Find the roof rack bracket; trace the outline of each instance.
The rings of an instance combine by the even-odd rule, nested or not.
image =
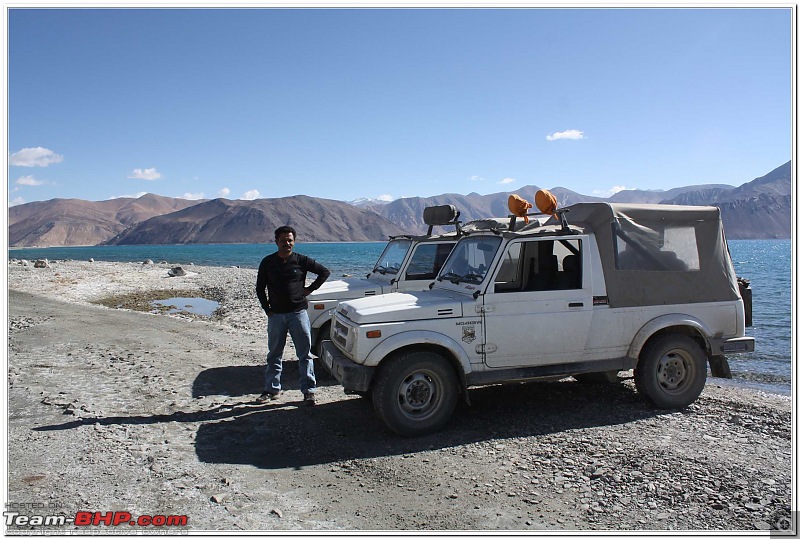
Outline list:
[[[570,212],[569,208],[562,208],[554,211],[555,216],[558,218],[561,224],[561,229],[559,230],[559,234],[572,234],[576,232],[569,228],[569,224],[567,220],[566,213]]]

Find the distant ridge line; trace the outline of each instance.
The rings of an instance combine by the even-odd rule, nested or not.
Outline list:
[[[424,208],[431,205],[453,204],[459,209],[462,221],[508,215],[507,199],[511,192],[532,201],[539,187],[531,185],[513,191],[481,195],[474,193],[464,195],[451,193],[428,197],[406,197],[382,204],[360,199],[358,206],[346,202],[301,195],[270,199],[244,200],[215,199],[185,200],[148,193],[138,198],[121,198],[95,202],[76,199],[54,199],[9,207],[9,247],[24,247],[132,244],[245,243],[270,243],[273,230],[284,223],[295,226],[303,242],[382,241],[393,235],[424,233],[428,227],[421,222]],[[583,202],[661,203],[687,205],[713,205],[720,208],[727,237],[731,239],[791,238],[791,205],[792,167],[789,161],[770,172],[738,187],[722,184],[694,185],[662,191],[626,190],[605,198],[583,195],[562,187],[549,189],[557,198],[561,207]]]

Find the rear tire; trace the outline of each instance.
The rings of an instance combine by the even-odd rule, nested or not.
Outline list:
[[[656,406],[665,409],[677,409],[684,408],[695,401],[703,390],[707,376],[706,357],[703,351],[695,341],[686,335],[673,333],[654,337],[644,348],[634,372],[634,380],[637,390]]]
[[[445,358],[433,352],[406,352],[390,359],[377,374],[372,393],[373,405],[376,413],[389,429],[402,436],[420,436],[440,430],[449,420],[455,410],[459,388],[454,370]]]

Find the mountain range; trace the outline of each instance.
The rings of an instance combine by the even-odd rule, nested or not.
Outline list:
[[[433,205],[453,204],[461,213],[461,221],[508,215],[508,191],[486,195],[449,193],[427,198],[416,197],[404,198],[387,203],[359,200],[357,204],[302,195],[275,199],[241,200],[185,200],[150,194],[137,198],[122,198],[96,202],[76,199],[55,199],[9,207],[9,246],[16,247],[57,246],[108,244],[257,243],[271,242],[274,229],[283,224],[290,224],[298,230],[300,241],[312,242],[363,241],[383,241],[390,236],[408,233],[424,233],[428,228],[422,221],[423,208]],[[581,202],[595,201],[718,206],[721,210],[727,237],[735,239],[791,238],[791,160],[765,175],[738,187],[717,184],[688,186],[665,191],[643,190],[624,190],[608,198],[589,197],[561,187],[550,189],[562,207]],[[512,192],[532,202],[539,186],[527,186]]]

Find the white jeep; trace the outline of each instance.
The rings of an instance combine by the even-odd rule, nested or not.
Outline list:
[[[391,237],[372,270],[363,278],[349,278],[327,281],[307,297],[309,304],[308,311],[312,333],[312,349],[316,355],[320,355],[322,341],[329,339],[331,317],[339,302],[352,299],[375,296],[396,291],[415,291],[427,289],[434,280],[447,257],[461,235],[461,223],[457,220],[460,214],[453,205],[427,207],[423,212],[423,220],[428,227],[427,235],[407,235]],[[433,226],[453,226],[455,230],[439,234],[433,234]]]
[[[659,408],[684,408],[696,400],[705,385],[708,359],[714,375],[728,374],[726,354],[754,351],[754,338],[745,337],[745,308],[725,240],[718,207],[581,203],[526,223],[514,218],[492,220],[463,234],[429,291],[398,293],[340,303],[334,316],[330,341],[322,342],[322,361],[347,392],[371,396],[376,414],[397,434],[412,436],[438,431],[450,418],[460,395],[468,403],[468,387],[536,379],[588,375],[616,379],[618,371],[633,369],[636,389]]]

